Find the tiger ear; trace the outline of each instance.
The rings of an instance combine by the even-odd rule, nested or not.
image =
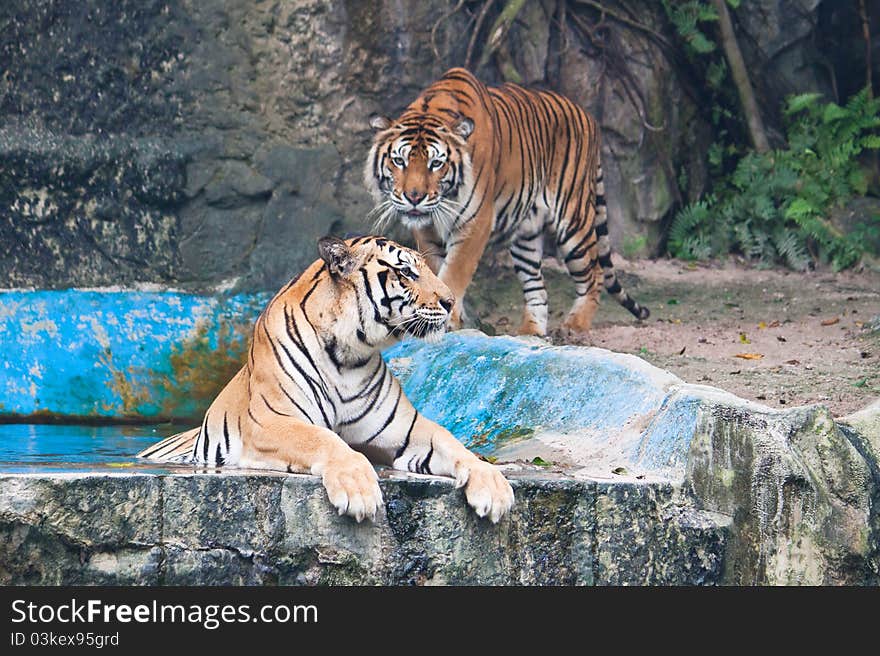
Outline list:
[[[322,259],[326,264],[332,276],[336,277],[341,276],[343,277],[348,275],[354,270],[356,263],[355,259],[347,244],[342,240],[333,236],[327,236],[320,239],[318,243],[318,250]]]
[[[466,117],[461,117],[452,127],[454,133],[467,140],[474,130],[474,121]]]
[[[387,117],[379,115],[372,115],[369,120],[370,127],[376,131],[380,131],[388,129],[392,125],[392,121]]]

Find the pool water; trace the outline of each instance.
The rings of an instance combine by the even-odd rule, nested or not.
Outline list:
[[[178,431],[180,427],[163,424],[139,425],[99,425],[11,424],[0,425],[0,473],[20,473],[54,471],[61,472],[132,470],[150,472],[163,471],[167,468],[135,458],[136,453],[166,436]]]

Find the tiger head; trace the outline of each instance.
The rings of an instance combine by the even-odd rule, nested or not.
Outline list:
[[[450,123],[430,114],[408,112],[396,121],[378,116],[371,118],[370,125],[376,132],[365,169],[365,181],[376,201],[374,227],[382,230],[396,215],[407,228],[422,228],[433,222],[439,227],[451,227],[461,205],[458,198],[461,187],[469,182],[471,161],[466,142],[473,132],[474,122],[470,119],[457,114]]]
[[[455,300],[451,290],[431,271],[421,254],[382,237],[370,236],[343,240],[333,237],[322,238],[319,242],[319,252],[337,288],[345,288],[337,316],[348,316],[357,323],[357,328],[348,331],[363,345],[373,347],[383,345],[408,335],[432,341],[438,339],[445,331]]]

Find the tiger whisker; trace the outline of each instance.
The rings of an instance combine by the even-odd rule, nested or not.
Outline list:
[[[366,220],[369,221],[378,215],[384,213],[391,204],[391,200],[384,200],[378,204],[371,210],[366,214]]]
[[[432,214],[441,221],[444,227],[446,227],[449,215],[449,210],[440,203],[433,210]]]
[[[441,249],[434,246],[429,246],[417,251],[421,257],[425,258],[431,256],[436,256],[440,257],[445,256],[445,252]]]
[[[373,229],[375,229],[385,213],[390,203],[389,201],[384,201],[375,207],[367,214],[366,219],[367,223],[372,222]]]
[[[397,328],[406,326],[411,323],[412,323],[419,318],[415,313],[405,317],[401,317],[395,321],[389,321],[388,324],[389,326]]]
[[[386,201],[384,210],[380,216],[375,221],[373,225],[373,230],[378,233],[381,234],[387,226],[395,213],[395,207],[391,201]]]
[[[369,218],[375,214],[382,210],[389,205],[392,201],[385,199],[380,202],[373,207],[367,214],[367,218]]]
[[[444,203],[440,203],[434,210],[434,215],[440,225],[447,234],[454,226],[455,222],[459,215],[459,212],[453,210],[448,207],[446,207]]]

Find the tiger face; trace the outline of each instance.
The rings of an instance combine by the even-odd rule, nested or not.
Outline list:
[[[384,341],[390,337],[396,340],[408,335],[431,341],[438,339],[445,331],[455,300],[451,290],[431,271],[421,254],[381,237],[358,237],[345,241],[330,237],[319,241],[319,251],[332,276],[348,282],[355,297],[358,319],[357,337],[361,342],[371,345]]]
[[[433,222],[439,226],[451,227],[461,205],[457,200],[461,187],[466,181],[470,168],[470,158],[466,144],[475,124],[470,119],[460,116],[450,125],[428,115],[405,116],[396,122],[384,117],[373,117],[370,125],[377,131],[365,171],[366,182],[378,204],[374,212],[376,229],[382,229],[396,216],[406,228],[423,228]]]

